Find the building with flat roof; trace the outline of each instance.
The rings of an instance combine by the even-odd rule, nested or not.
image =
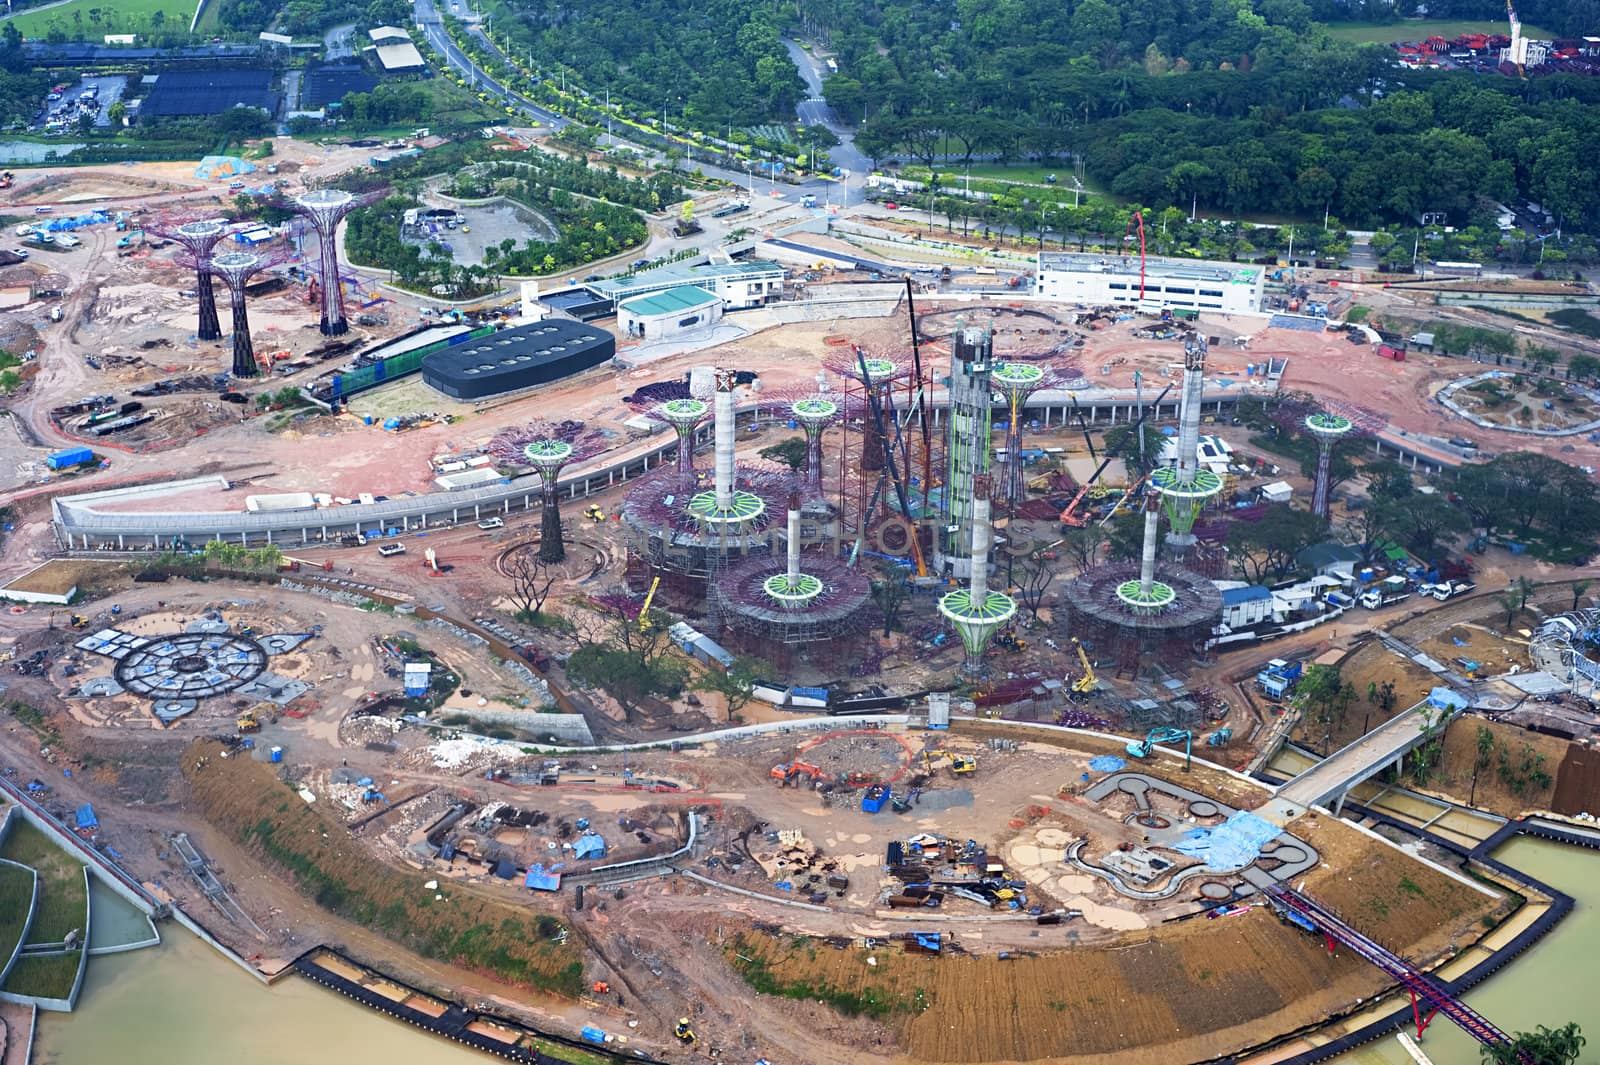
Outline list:
[[[692,266],[668,265],[622,277],[584,283],[586,289],[619,305],[633,298],[658,293],[685,286],[694,286],[720,298],[726,311],[760,306],[780,298],[785,274],[782,265],[768,261],[757,261]]]
[[[423,382],[443,393],[459,400],[474,400],[517,391],[558,380],[609,361],[615,353],[615,340],[610,334],[579,323],[558,319],[551,319],[490,333],[430,354],[422,362]]]
[[[1139,305],[1142,309],[1183,308],[1227,314],[1260,313],[1265,273],[1257,266],[1216,262],[1149,259],[1145,260],[1142,304],[1140,260],[1132,256],[1111,257],[1065,252],[1041,252],[1038,257],[1038,295],[1050,300],[1091,305]]]
[[[399,73],[425,69],[426,63],[414,44],[407,40],[375,46],[375,51],[378,62],[386,73]]]
[[[620,303],[617,308],[617,324],[619,329],[629,336],[647,340],[661,339],[694,329],[705,327],[720,320],[723,312],[722,298],[696,286],[680,286],[665,291],[633,297]]]
[[[216,116],[237,107],[257,108],[271,115],[277,114],[280,96],[271,89],[275,73],[267,69],[197,69],[193,70],[169,70],[159,74],[152,89],[140,109],[141,118]]]

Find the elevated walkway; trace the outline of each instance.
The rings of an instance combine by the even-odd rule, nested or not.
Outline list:
[[[1437,711],[1439,715],[1430,730],[1429,702],[1423,701],[1401,715],[1381,725],[1289,781],[1280,788],[1271,807],[1287,819],[1293,819],[1313,805],[1328,806],[1337,816],[1349,791],[1391,765],[1398,766],[1406,755],[1447,724],[1460,710]]]

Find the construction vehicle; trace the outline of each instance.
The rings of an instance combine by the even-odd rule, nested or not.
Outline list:
[[[1231,741],[1232,733],[1232,729],[1225,727],[1215,731],[1206,738],[1206,745],[1209,747],[1220,747],[1225,746]]]
[[[1084,694],[1095,691],[1098,686],[1098,679],[1079,639],[1074,637],[1072,641],[1084,670],[1083,675],[1072,684],[1072,692]]]
[[[1409,598],[1411,593],[1405,576],[1389,576],[1381,582],[1369,588],[1360,595],[1358,601],[1363,608],[1376,609]]]
[[[1257,684],[1265,695],[1274,701],[1281,700],[1291,691],[1303,673],[1303,664],[1297,660],[1293,662],[1275,658],[1266,663],[1256,677]]]
[[[770,771],[771,778],[778,781],[780,785],[787,785],[803,777],[814,783],[824,774],[820,767],[797,759],[792,762],[776,764]]]
[[[584,512],[584,517],[589,520],[595,523],[603,523],[606,519],[603,509],[599,505],[591,504]]]
[[[12,171],[8,170],[0,172],[0,189],[10,188],[14,183],[14,175]]]
[[[90,623],[89,618],[85,616],[76,614],[71,614],[69,619],[72,628],[81,630],[87,628]]]
[[[977,765],[975,758],[946,750],[925,751],[923,755],[924,769],[930,772],[942,766],[948,765],[954,775],[965,775],[975,772]]]
[[[996,635],[994,639],[995,645],[1007,651],[1015,653],[1025,652],[1028,648],[1027,642],[1019,638],[1013,629],[1007,629]]]
[[[697,1038],[687,1017],[680,1017],[674,1029],[674,1036],[682,1043],[687,1046],[695,1043]]]
[[[649,613],[652,602],[660,583],[661,579],[658,574],[652,581],[650,588],[639,615],[639,630],[642,634],[650,628]]]
[[[1185,771],[1189,770],[1192,758],[1192,746],[1193,734],[1188,730],[1165,726],[1152,728],[1143,741],[1130,741],[1124,749],[1131,757],[1142,759],[1150,757],[1156,744],[1183,742],[1185,750]]]
[[[260,731],[261,725],[253,709],[243,712],[236,720],[236,727],[238,732],[242,734]]]

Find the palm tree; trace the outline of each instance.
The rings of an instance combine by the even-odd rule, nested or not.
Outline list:
[[[1586,578],[1572,581],[1571,589],[1573,598],[1572,603],[1572,610],[1576,611],[1583,596],[1593,584],[1593,579]]]

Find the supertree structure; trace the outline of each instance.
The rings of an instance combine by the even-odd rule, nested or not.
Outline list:
[[[851,347],[849,351],[823,359],[823,365],[826,370],[844,379],[847,392],[862,400],[860,410],[866,410],[865,396],[869,392],[876,392],[882,402],[896,385],[908,383],[914,375],[909,364],[869,355],[862,360],[859,348]],[[876,471],[883,468],[885,443],[879,434],[874,420],[868,416],[864,419],[863,440],[859,450],[859,462],[861,471]]]
[[[989,478],[977,478],[974,490],[971,536],[972,549],[968,586],[945,594],[938,601],[938,612],[957,630],[966,653],[963,669],[970,674],[982,674],[983,656],[990,640],[997,631],[1014,617],[1017,611],[1016,601],[1007,593],[989,590],[988,567],[992,536],[990,520]]]
[[[1222,479],[1211,470],[1200,468],[1198,461],[1199,433],[1207,343],[1202,336],[1194,335],[1185,340],[1185,366],[1179,406],[1179,431],[1175,464],[1158,468],[1151,473],[1150,481],[1166,512],[1169,524],[1168,543],[1180,558],[1194,543],[1193,527],[1198,514],[1205,504],[1221,492],[1223,487]]]
[[[1330,511],[1331,462],[1333,449],[1339,440],[1347,436],[1357,428],[1350,418],[1328,411],[1318,411],[1307,416],[1303,424],[1305,429],[1317,442],[1318,454],[1312,504],[1312,512],[1319,517],[1326,519]]]
[[[176,216],[169,216],[145,225],[146,231],[178,244],[195,269],[198,299],[198,315],[197,336],[200,341],[218,341],[222,335],[213,286],[212,258],[214,247],[229,233],[229,227],[218,221]]]
[[[790,492],[787,511],[786,557],[760,556],[734,565],[708,585],[710,603],[732,643],[780,667],[788,666],[796,653],[826,651],[829,667],[860,655],[859,634],[871,620],[871,583],[864,574],[827,555],[808,556],[802,566],[800,501],[798,493]]]
[[[628,577],[637,587],[658,576],[666,582],[662,590],[694,610],[707,601],[709,580],[742,559],[771,553],[769,518],[793,489],[794,477],[788,472],[738,465],[735,461],[734,370],[717,369],[713,399],[714,470],[708,488],[701,474],[662,468],[638,481],[624,499],[621,516],[629,538]]]
[[[700,399],[686,395],[676,398],[632,403],[633,409],[645,416],[665,423],[671,427],[677,436],[677,470],[679,474],[692,475],[694,468],[693,456],[697,432],[711,414],[711,405]]]
[[[356,194],[336,189],[318,189],[308,191],[288,202],[289,208],[306,217],[317,233],[320,259],[319,267],[321,310],[319,329],[323,335],[340,335],[348,331],[349,327],[345,316],[338,261],[336,236],[339,223],[352,211],[382,197],[382,191]]]
[[[1036,392],[1053,388],[1078,376],[1076,370],[1029,362],[1012,361],[995,364],[989,375],[989,384],[1005,401],[1008,411],[1006,438],[1007,459],[1002,494],[1009,507],[1015,507],[1024,499],[1021,446],[1021,424],[1027,401]]]
[[[210,271],[223,280],[229,292],[232,322],[232,377],[247,378],[257,376],[259,372],[253,349],[247,313],[245,288],[250,278],[258,272],[280,264],[286,260],[287,254],[280,249],[249,252],[231,252],[211,257]]]
[[[541,528],[539,558],[548,563],[561,562],[565,556],[559,504],[558,481],[562,469],[574,462],[590,458],[604,450],[605,440],[599,434],[586,432],[582,423],[570,421],[559,423],[536,422],[504,430],[490,442],[489,449],[503,464],[538,470],[541,483]]]
[[[801,474],[803,487],[810,500],[820,499],[823,485],[823,437],[827,430],[850,416],[852,408],[844,392],[828,390],[825,383],[825,375],[820,374],[818,385],[778,389],[763,392],[760,409],[764,416],[788,421],[802,430],[806,444],[805,461]]]
[[[1144,529],[1139,577],[1119,583],[1115,589],[1116,598],[1134,615],[1144,617],[1158,615],[1172,606],[1177,597],[1177,591],[1171,584],[1156,580],[1155,574],[1160,503],[1160,496],[1152,492],[1146,499]]]

